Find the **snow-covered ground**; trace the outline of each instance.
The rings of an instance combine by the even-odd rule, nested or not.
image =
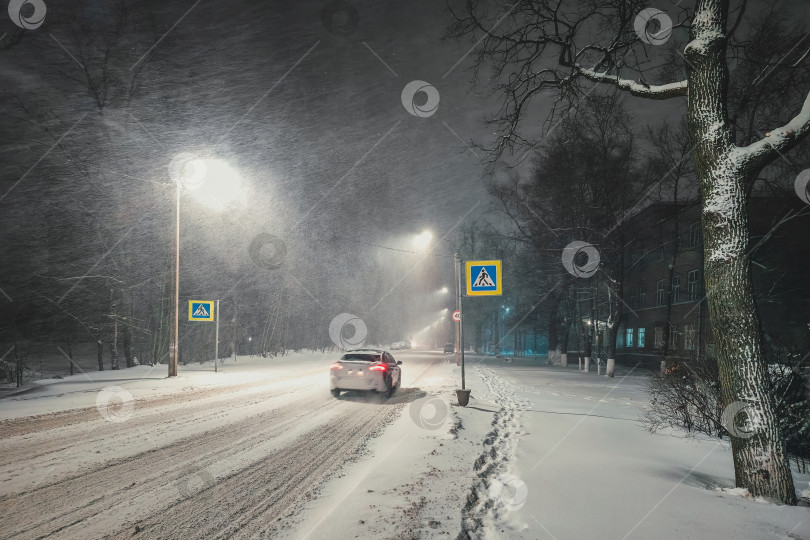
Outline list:
[[[489,502],[498,517],[483,526],[486,537],[570,539],[583,538],[705,538],[764,539],[810,538],[810,508],[781,506],[748,497],[734,488],[733,464],[728,443],[710,439],[685,439],[673,432],[651,435],[638,423],[639,412],[649,399],[644,391],[644,375],[627,368],[619,368],[614,379],[569,369],[528,366],[532,362],[518,361],[507,363],[486,359],[474,370],[482,381],[473,380],[473,393],[486,398],[497,392],[508,396],[499,402],[508,409],[515,402],[520,426],[519,443],[505,446],[510,458],[498,471],[491,483]],[[798,493],[810,497],[810,476],[794,474]]]
[[[51,534],[72,538],[120,537],[167,538],[192,537],[373,538],[722,538],[810,538],[810,508],[777,506],[733,490],[733,468],[727,442],[678,438],[675,433],[651,435],[636,420],[646,401],[643,373],[620,367],[614,379],[546,365],[539,359],[468,358],[467,380],[473,398],[465,409],[455,404],[460,368],[435,351],[394,351],[403,362],[403,388],[388,402],[349,392],[336,400],[327,393],[327,368],[335,354],[297,354],[275,359],[245,358],[227,362],[216,375],[209,366],[182,366],[178,378],[166,379],[166,365],[37,381],[28,389],[0,402],[0,505],[13,510],[0,515],[3,537],[26,537]],[[797,490],[810,496],[810,477],[796,474]]]

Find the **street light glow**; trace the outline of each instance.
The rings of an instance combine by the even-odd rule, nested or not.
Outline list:
[[[414,239],[414,243],[417,248],[421,250],[427,248],[431,241],[433,236],[431,232],[427,230],[418,235]]]
[[[195,175],[202,175],[195,187],[189,190],[195,199],[212,209],[221,210],[231,203],[243,200],[245,192],[243,181],[239,173],[223,160],[219,159],[205,159],[203,160],[193,160],[187,165],[186,170],[191,169]]]
[[[448,292],[448,288],[446,287],[442,287],[441,291],[439,291],[443,294],[449,293]]]

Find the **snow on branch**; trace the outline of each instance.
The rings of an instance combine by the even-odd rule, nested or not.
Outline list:
[[[788,123],[767,133],[766,137],[745,147],[740,149],[741,158],[747,166],[753,169],[757,169],[765,165],[780,153],[787,152],[800,142],[810,131],[810,92],[803,104],[801,111]]]
[[[687,81],[683,81],[661,85],[651,85],[626,79],[622,79],[617,75],[611,75],[606,72],[600,73],[580,66],[576,66],[577,71],[588,79],[595,82],[603,82],[612,84],[622,90],[628,91],[635,96],[656,99],[667,99],[675,97],[686,96],[688,91],[688,85]]]

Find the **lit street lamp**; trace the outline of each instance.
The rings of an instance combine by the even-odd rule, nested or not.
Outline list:
[[[433,237],[432,233],[429,231],[424,231],[415,237],[413,241],[416,246],[419,250],[426,250],[430,243]]]
[[[178,362],[179,308],[180,226],[180,213],[181,193],[183,188],[191,192],[199,201],[215,210],[222,210],[230,203],[243,198],[244,190],[240,175],[224,161],[217,159],[198,159],[192,154],[183,153],[174,158],[169,167],[171,176],[176,186],[174,257],[174,295],[173,302],[174,320],[170,327],[169,361],[168,372],[169,377],[177,376]]]

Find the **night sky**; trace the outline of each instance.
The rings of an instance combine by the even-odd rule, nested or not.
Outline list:
[[[238,169],[248,185],[248,203],[211,217],[190,203],[185,206],[183,237],[188,265],[204,268],[212,259],[193,260],[197,254],[213,247],[222,266],[246,254],[250,239],[266,230],[284,239],[300,258],[298,268],[322,267],[305,285],[316,298],[327,289],[323,276],[352,275],[353,260],[365,258],[381,260],[391,284],[413,271],[397,290],[406,297],[449,284],[450,258],[420,258],[368,244],[412,251],[412,237],[425,229],[452,241],[462,226],[485,217],[497,221],[486,186],[485,154],[466,146],[472,140],[490,145],[492,132],[481,120],[498,108],[498,100],[472,83],[471,42],[445,38],[453,19],[446,3],[433,1],[328,3],[321,1],[262,2],[201,0],[197,2],[144,2],[133,13],[132,42],[115,50],[106,67],[79,54],[67,14],[54,4],[40,28],[21,32],[8,18],[0,17],[3,128],[0,132],[0,218],[8,248],[0,280],[4,290],[25,288],[25,278],[43,263],[20,246],[37,238],[48,237],[81,212],[97,213],[112,201],[117,210],[106,217],[108,245],[138,223],[160,221],[171,208],[172,192],[166,189],[169,163],[180,152],[220,157]],[[407,111],[400,95],[410,81],[423,81],[435,87],[439,106],[420,117]],[[630,99],[639,131],[648,123],[674,118],[683,111],[683,100],[665,104]],[[96,76],[104,69],[124,82],[139,74],[128,99],[127,84],[113,85],[102,108],[88,89],[84,67]],[[97,254],[77,243],[48,274],[83,275]],[[527,134],[539,138],[552,97],[539,96],[528,118]],[[89,155],[87,147],[70,148],[75,139],[91,135],[106,141],[102,154]],[[105,21],[103,4],[87,3],[90,23]],[[451,245],[438,242],[436,252],[449,256]],[[88,173],[77,172],[83,155]],[[796,14],[807,3],[792,2]],[[425,94],[416,95],[416,106],[422,106]],[[81,180],[90,173],[96,185]]]

